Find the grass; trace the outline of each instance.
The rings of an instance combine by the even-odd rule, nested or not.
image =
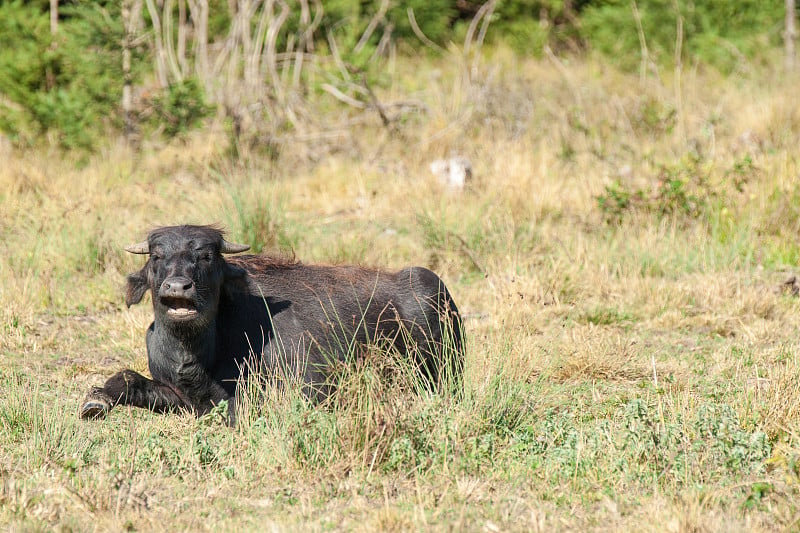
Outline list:
[[[796,529],[800,523],[800,342],[800,300],[780,288],[796,267],[798,140],[796,80],[769,70],[730,79],[699,69],[682,73],[679,102],[668,71],[659,82],[615,72],[603,63],[523,60],[497,49],[469,84],[452,62],[429,60],[423,69],[395,63],[394,81],[378,97],[388,100],[421,99],[429,108],[388,130],[374,117],[321,149],[322,160],[306,142],[281,146],[278,156],[231,163],[221,133],[212,128],[137,154],[113,143],[87,161],[43,150],[2,153],[0,189],[0,528],[16,530],[265,530],[771,531]],[[98,424],[78,420],[76,407],[88,388],[124,366],[147,373],[144,332],[151,318],[148,301],[127,310],[121,295],[125,276],[142,262],[121,249],[159,224],[215,222],[227,226],[231,239],[268,251],[290,251],[303,262],[347,262],[397,269],[413,264],[431,267],[445,280],[464,316],[468,342],[463,398],[415,393],[402,363],[369,353],[339,378],[343,392],[325,406],[312,406],[292,387],[248,397],[238,428],[229,430],[215,412],[203,418],[120,409]],[[462,194],[441,190],[426,168],[431,159],[460,153],[471,158],[475,180]]]

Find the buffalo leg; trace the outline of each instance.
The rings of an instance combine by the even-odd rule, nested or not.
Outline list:
[[[93,387],[87,395],[80,407],[79,413],[81,418],[88,419],[104,418],[115,405],[128,405],[148,409],[157,412],[173,411],[182,408],[191,409],[191,404],[175,389],[166,384],[149,379],[131,370],[123,370],[108,379],[102,387]]]

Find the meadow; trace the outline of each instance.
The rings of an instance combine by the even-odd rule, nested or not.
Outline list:
[[[406,65],[393,63],[376,96],[384,103],[413,101],[386,124],[374,109],[328,110],[318,130],[287,136],[269,150],[234,159],[223,127],[214,124],[169,143],[145,139],[137,150],[112,137],[94,154],[0,148],[0,529],[28,531],[266,530],[271,531],[771,531],[800,529],[800,301],[794,276],[800,256],[800,98],[796,78],[762,65],[746,65],[725,76],[699,66],[627,75],[596,59],[522,59],[495,48],[481,62],[465,65],[455,53]],[[79,421],[76,408],[88,389],[124,367],[147,373],[144,333],[151,320],[150,300],[126,309],[123,299],[124,277],[143,262],[122,250],[157,225],[219,222],[234,241],[250,243],[256,252],[289,254],[306,263],[354,263],[391,269],[420,264],[441,274],[464,315],[467,346],[463,397],[411,394],[401,380],[386,381],[386,358],[379,355],[348,373],[335,403],[315,407],[294,390],[251,395],[237,428],[227,428],[221,416],[163,415],[120,407],[104,421]],[[474,177],[463,191],[447,190],[428,171],[431,160],[452,155],[470,158]]]

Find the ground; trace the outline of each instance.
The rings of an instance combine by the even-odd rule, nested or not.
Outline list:
[[[137,150],[113,141],[89,156],[3,147],[0,196],[0,526],[16,530],[192,530],[753,531],[794,530],[800,522],[799,300],[788,282],[798,261],[800,108],[795,79],[767,68],[724,76],[698,69],[654,79],[621,73],[596,60],[520,60],[499,49],[467,80],[456,61],[432,60],[379,90],[385,101],[413,96],[426,102],[426,112],[405,115],[389,128],[368,111],[358,111],[361,127],[309,141],[288,142],[275,154],[232,161],[224,132],[214,125],[170,143],[146,143]],[[363,363],[346,376],[337,402],[310,406],[297,391],[252,394],[239,427],[228,429],[216,412],[203,418],[117,409],[104,421],[79,421],[76,408],[88,389],[123,367],[147,373],[144,333],[152,317],[148,299],[128,310],[123,303],[124,276],[140,267],[143,258],[122,251],[158,224],[221,223],[232,239],[268,253],[292,254],[302,262],[353,263],[392,269],[413,265],[430,267],[444,278],[465,318],[467,346],[464,397],[414,395],[402,378],[386,384],[386,357]],[[454,156],[470,159],[473,175],[463,191],[447,189],[428,171],[432,160]]]

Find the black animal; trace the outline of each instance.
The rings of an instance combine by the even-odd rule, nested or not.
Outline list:
[[[231,424],[235,418],[234,409],[237,385],[251,368],[294,373],[302,382],[305,393],[314,400],[323,400],[331,391],[330,375],[333,367],[360,346],[382,342],[409,356],[430,388],[459,382],[463,367],[462,324],[455,304],[442,281],[432,272],[420,266],[390,273],[353,266],[315,266],[273,257],[248,255],[225,258],[221,255],[246,251],[250,246],[226,242],[220,229],[209,226],[173,226],[153,230],[146,241],[126,248],[130,253],[150,255],[143,269],[127,277],[126,305],[139,303],[149,288],[153,298],[154,320],[147,331],[146,342],[151,380],[129,369],[116,373],[101,387],[93,387],[79,409],[81,418],[103,418],[115,405],[130,405],[161,412],[185,409],[200,414],[208,413],[219,401],[228,400]]]

